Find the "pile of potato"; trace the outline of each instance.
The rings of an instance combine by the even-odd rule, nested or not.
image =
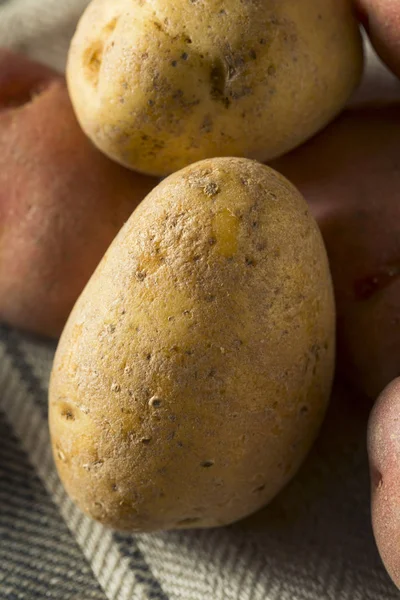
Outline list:
[[[93,0],[81,19],[70,49],[66,79],[47,68],[4,50],[0,51],[0,320],[22,329],[60,339],[50,383],[50,425],[56,465],[68,493],[87,514],[109,526],[132,531],[219,526],[237,521],[269,502],[294,475],[314,442],[328,406],[336,358],[338,375],[367,399],[374,399],[400,372],[400,236],[396,230],[400,214],[400,105],[371,105],[341,112],[362,77],[363,53],[359,22],[365,26],[380,55],[395,72],[400,73],[400,10],[391,1],[309,0]],[[369,433],[374,527],[381,554],[393,579],[400,584],[400,382],[389,385],[372,413]]]

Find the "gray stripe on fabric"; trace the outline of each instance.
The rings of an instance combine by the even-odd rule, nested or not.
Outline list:
[[[25,384],[30,392],[34,395],[36,403],[40,405],[43,414],[47,417],[48,411],[48,405],[47,390],[33,372],[32,368],[28,365],[21,347],[23,340],[23,335],[5,325],[0,325],[0,338],[6,343],[8,352],[12,355],[13,365],[21,374]]]
[[[44,387],[41,381],[36,377],[27,363],[21,350],[18,335],[7,328],[1,327],[3,341],[0,345],[0,379],[3,379],[3,393],[0,399],[0,404],[8,419],[29,455],[39,475],[58,506],[67,525],[74,535],[85,556],[89,561],[98,580],[109,600],[150,600],[149,593],[149,583],[143,576],[142,567],[136,568],[129,558],[122,556],[117,545],[114,541],[111,532],[84,516],[70,501],[56,475],[51,455],[50,442],[43,406]],[[26,425],[25,409],[29,410],[31,427],[23,436]],[[92,541],[94,537],[97,541],[95,553]],[[161,588],[160,584],[154,581],[152,585]],[[164,593],[163,600],[168,598]]]
[[[149,600],[168,600],[168,596],[164,592],[145,559],[143,554],[138,547],[137,542],[134,536],[115,533],[114,538],[120,549],[122,555],[129,558],[130,563],[135,570],[142,583],[148,587],[148,596]]]
[[[49,597],[62,600],[76,599],[76,595],[84,593],[94,600],[104,600],[104,596],[88,565],[83,561],[80,549],[59,516],[57,509],[29,463],[27,457],[8,428],[4,414],[0,411],[0,598],[18,597],[33,598]]]
[[[41,381],[42,387],[45,391],[47,395],[52,362],[57,345],[55,342],[45,340],[33,336],[29,336],[13,330],[12,334],[24,359],[24,363],[29,366],[36,379]]]

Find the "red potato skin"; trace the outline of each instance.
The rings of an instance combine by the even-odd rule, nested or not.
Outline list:
[[[378,54],[391,70],[400,78],[400,0],[356,0],[356,5],[362,21]]]
[[[0,321],[42,335],[56,337],[60,334],[72,307],[113,238],[138,204],[156,184],[158,180],[131,172],[111,162],[90,144],[78,126],[68,96],[64,79],[51,70],[5,50],[0,50]]]
[[[400,103],[347,110],[336,122],[303,147],[272,164],[295,184],[305,196],[320,226],[328,251],[336,296],[338,341],[337,361],[339,372],[361,392],[374,399],[388,383],[400,374]]]
[[[49,84],[57,79],[62,80],[62,76],[49,68],[33,61],[29,61],[23,56],[5,49],[0,48],[0,110],[22,105],[31,100],[33,96],[44,90]]]
[[[382,559],[389,574],[396,585],[400,588],[400,377],[389,384],[378,399],[370,417],[368,432],[368,450],[370,463],[371,481],[371,499],[372,521],[375,538]]]

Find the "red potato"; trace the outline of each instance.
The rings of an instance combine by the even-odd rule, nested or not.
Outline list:
[[[272,164],[295,184],[305,196],[321,228],[328,252],[336,295],[338,322],[338,369],[360,390],[372,398],[376,397],[389,382],[400,374],[400,103],[391,105],[371,106],[348,110],[331,126],[303,147]]]
[[[371,476],[371,497],[372,521],[376,542],[383,561],[388,572],[396,585],[400,588],[400,377],[391,383],[383,392],[379,398],[371,414],[368,435],[368,447]]]
[[[379,55],[392,70],[396,74],[400,77],[400,0],[356,0],[356,5],[361,15],[362,20],[374,46]]]
[[[0,321],[37,333],[49,336],[58,336],[76,300],[110,243],[137,205],[156,184],[158,180],[131,172],[111,162],[92,146],[81,131],[74,116],[63,78],[52,70],[2,49],[0,55]]]

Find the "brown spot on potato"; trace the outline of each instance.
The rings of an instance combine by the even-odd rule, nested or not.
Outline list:
[[[246,257],[245,260],[246,267],[247,266],[256,266],[257,262],[254,258],[250,257]]]
[[[212,99],[221,102],[228,109],[232,101],[226,96],[226,73],[224,64],[221,59],[217,59],[211,67],[210,74],[210,82],[211,86],[210,93]]]
[[[86,78],[94,87],[97,87],[99,78],[99,74],[101,67],[105,46],[109,37],[113,32],[118,22],[118,18],[114,18],[104,27],[98,39],[89,45],[84,52],[83,57],[83,67]]]
[[[224,57],[226,67],[227,75],[227,80],[229,81],[235,78],[238,72],[243,65],[245,61],[241,56],[236,56],[228,50],[227,54]]]
[[[149,401],[149,407],[154,408],[156,409],[161,407],[162,404],[162,400],[156,396],[153,396]]]
[[[136,278],[140,281],[144,281],[147,276],[147,272],[145,271],[137,271],[136,274]]]
[[[218,184],[217,184],[213,182],[209,182],[204,188],[204,192],[207,196],[212,197],[216,195],[220,192],[220,188],[219,188]]]
[[[119,20],[118,17],[115,17],[104,27],[103,32],[104,35],[110,35],[115,29]]]
[[[212,131],[213,127],[213,122],[211,116],[212,115],[206,115],[203,120],[201,127],[201,131],[205,133],[209,133]]]
[[[75,417],[76,418],[73,410],[71,406],[67,404],[63,404],[61,408],[61,416],[67,420],[75,421]]]
[[[215,465],[213,460],[205,460],[200,463],[200,466],[204,468],[209,468]]]
[[[103,41],[99,40],[92,43],[85,51],[83,55],[83,67],[86,79],[95,87],[97,87],[99,78],[99,73],[101,66],[104,47]]]

